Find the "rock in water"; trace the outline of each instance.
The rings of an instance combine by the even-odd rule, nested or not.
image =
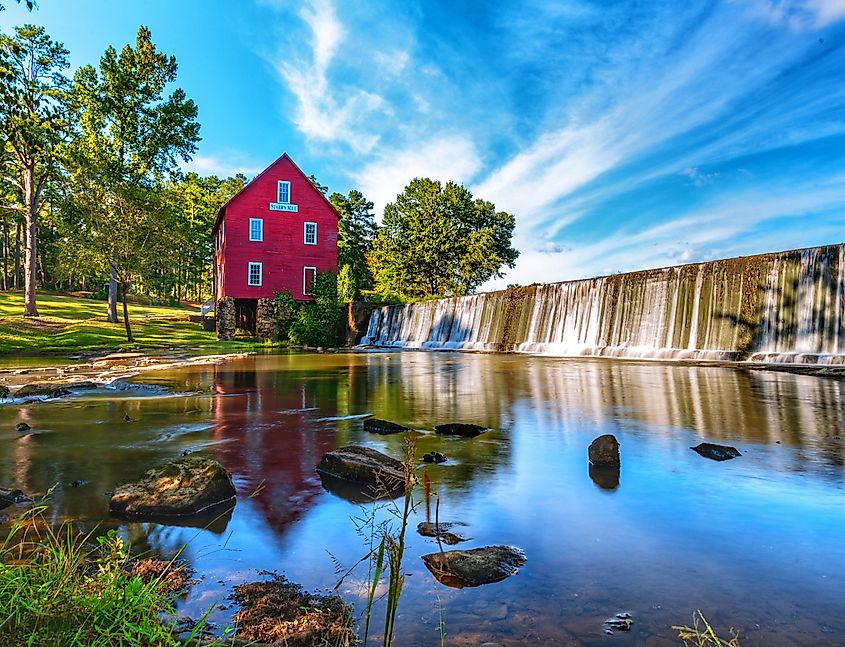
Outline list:
[[[70,391],[65,384],[36,383],[27,384],[23,386],[14,394],[16,398],[31,397],[43,397],[54,398],[63,397],[70,395]]]
[[[696,446],[691,448],[693,451],[706,458],[717,461],[726,461],[741,456],[741,453],[734,447],[703,442]]]
[[[527,561],[523,551],[515,547],[500,545],[467,550],[457,550],[427,554],[422,556],[424,563],[438,581],[448,586],[456,588],[471,587],[497,582],[505,579],[516,572]]]
[[[475,437],[488,430],[488,428],[473,424],[461,423],[448,423],[446,424],[438,425],[434,427],[434,431],[438,434],[445,435],[450,435],[470,438]]]
[[[30,500],[21,490],[0,488],[0,509],[3,509],[9,506],[16,504],[27,502]]]
[[[590,445],[588,451],[589,462],[595,465],[616,466],[620,465],[619,444],[616,438],[611,433],[597,437]]]
[[[28,432],[31,428],[31,426],[25,422],[20,422],[16,424],[16,431],[20,433]]]
[[[365,420],[364,421],[364,430],[368,432],[384,435],[388,435],[410,431],[410,428],[401,425],[393,422],[375,418],[370,418]]]
[[[10,391],[9,387],[4,385],[0,385],[0,399],[5,399],[10,397]]]
[[[210,507],[235,500],[236,493],[231,476],[225,468],[213,459],[193,455],[175,460],[161,467],[148,470],[138,481],[118,486],[111,497],[109,507],[112,514],[129,516],[176,517],[195,515]]]
[[[589,464],[588,469],[589,475],[592,481],[600,488],[606,490],[614,490],[618,488],[620,481],[620,465],[599,465]]]
[[[423,455],[422,458],[423,462],[428,463],[433,463],[437,464],[442,463],[447,461],[447,458],[442,454],[438,452],[430,452]]]
[[[351,445],[346,447],[339,448],[325,454],[318,465],[317,470],[320,474],[344,481],[375,489],[382,489],[389,492],[404,488],[405,480],[405,472],[403,464],[399,461],[376,450],[361,446]]]
[[[439,524],[428,522],[420,522],[417,527],[417,531],[421,536],[433,538],[438,538],[444,543],[448,545],[454,545],[468,540],[467,538],[459,534],[454,533],[449,531],[456,526],[462,526],[466,524],[455,522],[440,522]]]

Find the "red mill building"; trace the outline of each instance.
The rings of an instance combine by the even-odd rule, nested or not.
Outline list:
[[[241,329],[263,338],[272,337],[274,329],[272,301],[276,293],[287,290],[299,301],[311,301],[317,272],[337,272],[337,242],[339,214],[327,199],[285,153],[221,207],[213,228],[214,246],[213,276],[218,336],[222,339],[232,339],[236,329]]]

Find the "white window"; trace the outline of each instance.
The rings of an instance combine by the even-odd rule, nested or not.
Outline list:
[[[290,181],[278,181],[277,188],[277,202],[280,203],[286,204],[290,203]]]
[[[249,241],[263,241],[263,219],[259,218],[249,218]]]
[[[313,222],[304,222],[304,244],[309,245],[317,245],[317,223]]]
[[[262,263],[258,262],[250,262],[248,265],[248,286],[262,286]]]
[[[314,295],[314,286],[316,279],[316,267],[304,267],[303,278],[303,295]]]

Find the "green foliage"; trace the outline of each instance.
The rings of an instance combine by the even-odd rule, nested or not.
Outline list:
[[[452,182],[442,185],[438,181],[417,178],[410,183],[394,202],[385,207],[384,220],[368,256],[377,291],[401,296],[404,300],[470,294],[481,284],[490,279],[503,276],[502,267],[513,267],[519,253],[510,246],[515,223],[514,217],[506,212],[497,212],[493,203],[474,198],[467,189]]]
[[[29,511],[13,525],[0,549],[0,603],[3,644],[18,645],[95,646],[122,645],[131,646],[176,644],[171,623],[162,617],[175,615],[173,604],[157,578],[147,581],[129,575],[126,547],[114,529],[104,536],[77,533],[70,524],[54,531],[43,514],[47,506],[39,505]]]
[[[359,293],[358,287],[350,264],[343,264],[338,275],[337,284],[338,299],[341,304],[349,303],[356,300],[356,298]]]
[[[301,304],[298,308],[288,330],[287,337],[290,342],[297,345],[320,346],[326,347],[338,345],[338,330],[341,320],[341,307],[338,301],[336,276],[331,273],[321,273],[317,275],[314,287],[314,303]]]
[[[371,251],[377,230],[373,212],[373,203],[365,199],[359,191],[353,190],[346,196],[334,192],[329,199],[341,216],[338,226],[338,267],[349,266],[354,288],[354,295],[350,302],[361,297],[361,291],[372,287],[372,276],[365,257]]]
[[[297,314],[299,306],[290,292],[286,290],[275,294],[274,303],[274,311],[276,322],[278,338],[282,340],[287,340],[291,326]]]

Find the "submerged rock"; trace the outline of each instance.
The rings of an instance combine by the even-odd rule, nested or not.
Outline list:
[[[388,435],[410,431],[411,429],[402,425],[393,422],[375,418],[364,419],[363,427],[365,431],[382,435]]]
[[[30,500],[21,490],[0,488],[0,509],[3,509],[12,505],[29,502]]]
[[[626,631],[630,631],[633,624],[633,620],[631,614],[626,612],[619,612],[614,617],[606,619],[602,626],[607,635],[613,635],[615,630]]]
[[[462,526],[466,524],[455,522],[440,522],[439,524],[428,522],[420,522],[417,527],[418,534],[425,537],[438,538],[444,543],[448,545],[454,545],[468,540],[467,538],[449,531],[456,526]]]
[[[13,394],[17,398],[36,397],[56,398],[70,396],[74,391],[94,389],[98,387],[96,383],[89,381],[60,381],[56,382],[33,382],[22,386]]]
[[[607,434],[598,437],[591,443],[588,449],[588,454],[589,460],[593,465],[616,466],[620,465],[619,444],[616,438],[611,434]]]
[[[734,447],[703,442],[694,447],[690,447],[693,451],[706,458],[717,461],[726,461],[741,456],[741,453]]]
[[[346,482],[368,487],[374,492],[378,490],[389,492],[404,489],[405,479],[405,470],[401,462],[374,449],[355,445],[339,448],[325,454],[316,468],[319,474]]]
[[[447,461],[447,458],[442,454],[438,452],[430,452],[423,455],[422,458],[423,462],[428,463],[433,463],[437,464],[442,463]]]
[[[199,456],[189,456],[177,459],[161,467],[148,470],[138,481],[118,486],[111,497],[109,505],[111,514],[130,516],[167,517],[178,517],[195,515],[213,506],[233,501],[236,495],[231,475],[221,464],[212,459]]]
[[[526,562],[525,554],[517,547],[499,545],[467,550],[458,550],[434,553],[421,556],[425,565],[438,581],[447,586],[455,588],[472,587],[501,581],[513,574]]]
[[[16,424],[16,431],[20,433],[24,433],[32,429],[31,428],[31,427],[28,423],[24,422],[20,422]]]
[[[489,428],[478,425],[465,423],[448,423],[446,424],[438,425],[434,427],[434,431],[438,434],[445,435],[450,435],[470,438],[475,437],[489,430]]]

